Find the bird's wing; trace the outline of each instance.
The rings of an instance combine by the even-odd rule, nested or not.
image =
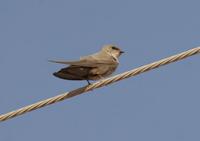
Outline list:
[[[49,62],[55,63],[64,64],[73,65],[81,63],[80,61],[63,61],[53,60],[49,60]],[[83,61],[82,62],[83,64]]]
[[[93,59],[86,58],[82,59],[78,61],[60,61],[50,60],[50,62],[64,64],[79,66],[92,67],[97,67],[98,65],[102,65],[106,64],[108,65],[112,65],[116,62],[111,61],[113,60],[105,59],[100,60],[98,59]]]

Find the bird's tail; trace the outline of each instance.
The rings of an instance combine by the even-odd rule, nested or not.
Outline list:
[[[78,77],[75,75],[67,73],[63,73],[59,71],[58,72],[54,72],[53,75],[59,78],[67,80],[84,80],[82,78]]]

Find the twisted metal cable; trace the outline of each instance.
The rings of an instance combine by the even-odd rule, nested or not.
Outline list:
[[[129,71],[125,72],[109,78],[101,80],[97,82],[90,85],[85,86],[59,95],[33,104],[26,106],[14,111],[12,111],[8,113],[0,115],[0,121],[4,121],[15,117],[26,113],[43,107],[72,97],[79,95],[97,88],[102,87],[115,82],[134,76],[153,69],[157,68],[161,66],[166,65],[173,62],[178,61],[193,55],[200,53],[200,47],[195,47],[197,48],[194,48],[176,55],[171,56],[155,62],[145,65]]]

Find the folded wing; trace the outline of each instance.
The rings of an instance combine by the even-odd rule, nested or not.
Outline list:
[[[117,62],[113,62],[112,60],[103,60],[105,59],[100,60],[90,59],[92,60],[86,59],[81,59],[83,60],[75,61],[60,61],[50,60],[50,62],[64,64],[76,66],[92,67],[99,67],[97,66],[102,65],[106,64],[109,65],[113,65]]]

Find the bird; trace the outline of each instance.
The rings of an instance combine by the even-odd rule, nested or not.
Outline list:
[[[118,59],[120,55],[124,53],[120,48],[115,45],[104,45],[100,51],[94,54],[82,57],[80,57],[80,60],[74,61],[63,61],[49,60],[50,62],[68,65],[67,67],[63,68],[58,71],[53,73],[54,76],[60,78],[60,79],[71,80],[86,80],[88,83],[89,86],[91,84],[89,80],[97,80],[102,79],[111,75],[117,68],[119,64],[119,60]]]

